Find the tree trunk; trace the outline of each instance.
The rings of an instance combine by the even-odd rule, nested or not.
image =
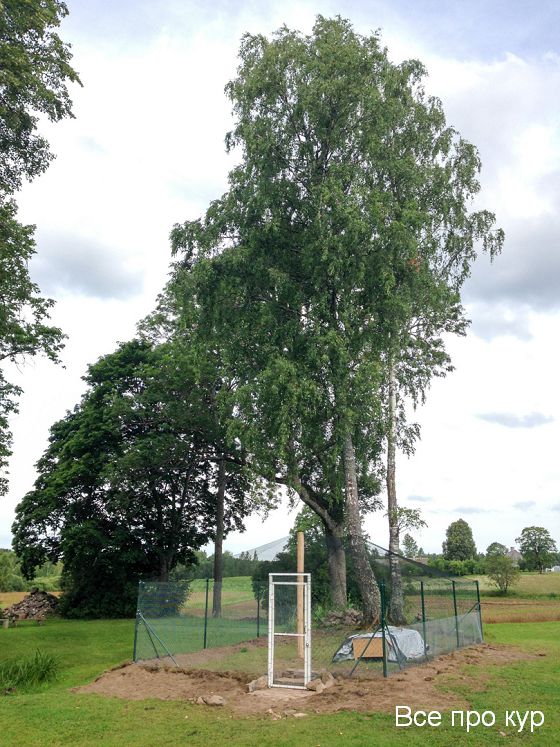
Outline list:
[[[398,520],[396,486],[396,389],[394,362],[391,356],[389,361],[388,382],[389,428],[387,438],[387,467],[386,478],[389,531],[389,547],[390,555],[389,559],[391,582],[391,593],[388,608],[388,618],[396,625],[401,625],[406,622],[404,614],[404,599],[399,555],[400,551],[400,542]]]
[[[225,460],[221,458],[218,464],[218,478],[216,504],[216,528],[214,548],[213,591],[212,617],[221,617],[222,588],[223,572],[223,553],[224,519],[225,487],[226,477]]]
[[[344,451],[345,488],[346,520],[350,546],[350,552],[353,562],[359,589],[362,600],[362,608],[365,624],[371,625],[379,623],[380,618],[381,603],[379,588],[368,557],[365,542],[362,531],[362,525],[358,499],[357,480],[355,454],[352,438],[349,434],[345,440]]]
[[[325,533],[332,604],[337,607],[346,607],[347,599],[346,568],[346,556],[342,538],[344,534],[344,507],[342,503],[338,504],[335,511],[329,501],[313,492],[310,487],[305,485],[297,474],[292,474],[288,480],[282,482],[295,490],[302,502],[315,512],[322,522]]]
[[[345,551],[343,543],[343,526],[339,526],[339,530],[330,527],[324,523],[325,539],[327,550],[327,555],[332,606],[336,608],[342,608],[346,606],[347,602],[346,559]]]
[[[167,582],[169,579],[169,564],[167,558],[168,557],[160,556],[159,579],[157,579],[161,582]]]

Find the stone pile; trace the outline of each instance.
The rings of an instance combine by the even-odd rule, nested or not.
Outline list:
[[[352,628],[361,626],[362,622],[362,614],[357,610],[350,608],[342,610],[333,610],[328,612],[323,620],[323,625],[330,627],[341,627]]]
[[[56,596],[34,588],[24,599],[8,608],[4,609],[1,616],[6,619],[15,620],[19,620],[32,619],[40,621],[57,612],[58,600]]]

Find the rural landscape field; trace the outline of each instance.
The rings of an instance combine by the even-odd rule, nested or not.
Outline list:
[[[340,692],[337,703],[325,713],[324,693],[316,695],[296,707],[307,715],[296,718],[286,716],[276,720],[268,712],[242,714],[227,705],[217,709],[183,700],[128,699],[73,692],[73,688],[91,683],[103,672],[131,659],[134,625],[132,620],[69,621],[52,618],[40,625],[30,621],[0,632],[0,649],[15,658],[27,657],[37,649],[55,656],[60,667],[56,681],[0,698],[0,742],[4,745],[54,746],[135,744],[140,746],[225,743],[248,745],[367,745],[373,743],[385,745],[426,744],[524,744],[555,745],[560,727],[557,686],[560,669],[560,575],[524,574],[517,593],[506,601],[488,591],[482,595],[483,617],[499,617],[501,621],[484,624],[485,642],[493,649],[479,659],[467,657],[456,667],[448,668],[445,656],[435,670],[448,669],[436,675],[430,663],[408,671],[400,680],[413,676],[414,702],[427,708],[443,702],[448,714],[454,702],[458,709],[491,710],[499,717],[494,728],[477,727],[468,734],[462,729],[445,724],[437,729],[396,728],[392,699],[406,695],[408,683],[399,684],[401,690],[391,691],[396,685],[392,677],[353,681],[353,686]],[[535,734],[519,733],[502,723],[506,710],[543,710],[546,722]],[[233,604],[250,604],[253,598],[248,577],[235,579]],[[200,664],[212,670],[227,671],[227,662],[212,660]],[[236,655],[235,667],[239,671],[244,654],[250,670],[251,647]],[[203,590],[195,585],[193,604],[204,604]],[[0,596],[0,606],[14,599],[14,594]],[[360,696],[371,710],[364,712],[356,701]],[[496,659],[496,651],[508,653],[504,660]],[[205,680],[201,678],[200,693],[204,692]]]
[[[332,747],[560,744],[560,398],[557,379],[560,318],[560,2],[433,0],[280,0],[203,3],[196,0],[0,0],[0,747]]]

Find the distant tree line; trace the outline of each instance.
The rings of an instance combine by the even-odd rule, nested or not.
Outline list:
[[[37,569],[34,578],[29,580],[23,576],[20,563],[15,553],[8,549],[0,549],[0,592],[20,592],[27,591],[33,588],[38,588],[44,591],[61,591],[61,585],[62,563],[54,564],[47,560]]]

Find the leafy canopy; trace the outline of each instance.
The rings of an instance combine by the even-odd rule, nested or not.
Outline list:
[[[523,529],[520,536],[516,540],[519,544],[520,551],[523,555],[526,566],[530,569],[535,569],[542,573],[544,569],[552,560],[557,550],[557,546],[550,533],[545,527],[530,526]]]
[[[211,204],[202,218],[173,227],[172,246],[180,258],[175,288],[179,298],[198,307],[200,328],[221,346],[223,361],[237,383],[232,395],[236,417],[231,429],[248,450],[261,472],[290,484],[323,519],[342,509],[344,439],[351,433],[356,450],[362,505],[373,507],[379,486],[375,466],[379,461],[383,426],[379,394],[384,356],[397,329],[407,328],[413,316],[423,314],[427,336],[461,323],[457,289],[468,274],[478,246],[492,253],[499,251],[503,234],[493,230],[494,216],[486,211],[471,211],[480,163],[476,149],[447,125],[439,99],[426,95],[422,85],[425,68],[413,59],[394,66],[375,34],[367,38],[356,34],[347,20],[318,17],[311,36],[304,36],[283,26],[271,41],[260,34],[243,36],[238,74],[226,87],[237,121],[226,139],[227,148],[240,151],[241,162],[229,175],[229,190]],[[445,364],[438,337],[425,357],[424,369]]]
[[[446,560],[468,560],[476,558],[476,548],[473,537],[471,528],[465,520],[459,519],[449,525],[446,531],[446,539],[443,544],[443,555]]]
[[[133,340],[90,367],[86,378],[89,388],[80,405],[52,427],[49,446],[37,465],[39,473],[34,489],[18,505],[14,527],[14,547],[22,561],[22,568],[28,577],[45,558],[64,561],[63,577],[66,589],[63,601],[63,612],[74,615],[126,615],[133,611],[138,578],[158,577],[164,581],[177,563],[193,564],[194,552],[214,536],[216,450],[214,424],[207,421],[206,390],[197,384],[188,350],[167,343],[155,347],[145,341]],[[241,528],[247,505],[248,482],[241,467],[228,462],[226,488],[228,496],[225,529]]]
[[[11,196],[21,187],[24,179],[31,180],[46,169],[52,158],[47,141],[38,132],[39,115],[43,115],[55,122],[72,115],[68,87],[69,83],[79,83],[79,78],[70,65],[71,54],[68,45],[62,42],[56,31],[68,11],[64,3],[54,0],[1,0],[0,5],[0,361],[14,361],[41,353],[57,362],[64,337],[60,329],[48,324],[52,300],[41,298],[39,288],[30,278],[28,264],[35,252],[34,227],[21,225],[16,218],[17,206]],[[17,398],[21,391],[19,387],[5,379],[0,371],[0,470],[4,471],[10,452],[11,436],[8,425],[8,417],[17,410]],[[7,491],[6,477],[0,477],[0,493]]]
[[[511,587],[518,582],[520,571],[509,556],[502,554],[493,554],[488,557],[486,563],[486,573],[491,580],[498,588],[501,594],[506,595]]]

